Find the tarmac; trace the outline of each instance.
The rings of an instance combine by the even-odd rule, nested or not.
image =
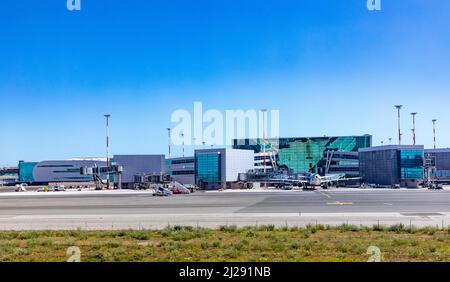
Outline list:
[[[447,228],[450,223],[450,190],[400,189],[364,189],[341,188],[337,189],[309,191],[259,190],[198,192],[187,195],[175,195],[168,197],[158,197],[147,191],[120,190],[104,191],[27,192],[14,192],[0,193],[0,230],[66,230],[75,229],[98,230],[121,229],[160,229],[170,225],[197,226],[215,228],[226,225],[251,226],[272,224],[276,226],[304,226],[310,224],[338,225],[349,224],[369,226],[402,224],[419,227],[430,226]]]

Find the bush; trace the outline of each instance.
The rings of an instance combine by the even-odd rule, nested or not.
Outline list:
[[[378,225],[373,225],[372,230],[375,231],[386,231],[386,227],[382,225],[376,224]],[[370,231],[369,229],[366,231]]]
[[[53,245],[53,243],[52,239],[44,239],[46,240],[42,240],[40,243],[41,246],[49,246]]]
[[[35,231],[23,231],[25,232],[20,232],[17,237],[18,239],[22,240],[31,239],[35,239],[39,237],[39,233]]]
[[[228,232],[232,233],[238,231],[237,226],[235,225],[228,225],[230,226],[226,225],[228,226],[220,226],[219,229],[221,231]]]
[[[239,253],[239,251],[232,247],[230,248],[229,248],[222,252],[222,256],[223,256],[227,258],[234,258],[238,257]]]
[[[249,230],[245,233],[246,238],[247,237],[254,237],[256,236],[256,232],[254,230],[251,229]]]
[[[438,231],[437,228],[433,227],[424,227],[420,229],[419,228],[418,232],[430,235],[433,235]]]
[[[395,246],[399,246],[406,245],[408,242],[408,240],[404,238],[398,237],[399,238],[394,238],[392,241],[392,245]]]
[[[171,238],[177,241],[187,241],[192,239],[196,237],[196,233],[188,229],[180,229],[175,231],[170,234],[170,238]]]
[[[400,223],[400,224],[393,225],[389,227],[388,226],[388,231],[393,232],[397,232],[397,233],[401,232],[406,231],[404,225]]]
[[[303,248],[308,251],[312,249],[313,245],[313,243],[308,241],[309,242],[305,242],[303,245]]]
[[[97,250],[97,251],[101,249],[101,244],[97,243],[95,243],[91,245],[91,247],[93,250]]]
[[[273,225],[262,225],[258,227],[257,230],[260,231],[271,231],[275,230],[275,226]]]
[[[359,227],[355,225],[347,224],[343,224],[341,225],[336,227],[337,229],[338,230],[342,232],[347,232],[352,231],[350,232],[355,232],[360,230],[360,227]]]
[[[210,234],[210,230],[209,229],[198,227],[200,228],[195,228],[193,232],[194,232],[195,237],[200,238],[208,236]]]
[[[148,232],[144,231],[134,231],[130,233],[130,237],[134,239],[141,240],[147,240],[149,239],[149,235]]]
[[[201,247],[204,251],[205,250],[209,248],[209,243],[207,241],[203,241],[202,243],[201,241]]]
[[[115,242],[109,242],[105,245],[109,248],[117,248],[121,245],[119,243]]]
[[[294,242],[289,246],[293,249],[299,249],[300,248],[300,244],[298,242]]]

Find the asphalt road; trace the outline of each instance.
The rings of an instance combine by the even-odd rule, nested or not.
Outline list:
[[[32,193],[0,195],[0,229],[70,229],[77,228],[98,229],[143,228],[162,228],[168,224],[197,225],[212,227],[227,224],[246,225],[261,224],[292,225],[303,225],[313,223],[336,224],[349,223],[371,225],[381,222],[388,224],[400,223],[419,225],[446,225],[450,223],[450,190],[355,190],[342,191],[332,190],[311,191],[239,192],[199,192],[188,195],[177,195],[170,197],[154,197],[149,192],[119,191]]]

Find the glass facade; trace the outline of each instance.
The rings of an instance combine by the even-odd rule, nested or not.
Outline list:
[[[326,151],[347,152],[357,152],[361,148],[371,147],[372,138],[369,134],[362,136],[330,137],[302,138],[289,138],[267,139],[265,143],[265,151],[275,153],[277,166],[281,168],[292,169],[295,173],[304,172],[317,172]],[[257,153],[263,152],[263,143],[261,139],[246,139],[242,140],[233,140],[233,149],[250,149]],[[357,164],[352,162],[352,165]]]
[[[39,163],[35,162],[29,162],[19,161],[19,182],[25,182],[29,183],[34,182],[33,171],[34,167]]]
[[[213,153],[207,153],[197,154],[195,158],[196,170],[196,179],[198,183],[198,181],[205,182],[221,182],[221,154],[215,152]]]
[[[424,154],[423,150],[401,150],[399,154],[399,158],[400,176],[401,179],[424,179],[424,171],[423,167],[424,163]]]

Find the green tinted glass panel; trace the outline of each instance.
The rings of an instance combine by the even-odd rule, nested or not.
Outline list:
[[[210,154],[200,154],[196,156],[197,178],[198,181],[209,182],[220,182],[221,178],[220,171],[220,154],[216,153],[212,153]]]
[[[34,167],[37,165],[37,162],[19,162],[19,182],[32,182],[34,181],[33,172]]]
[[[273,152],[278,155],[277,164],[278,167],[284,167],[291,169],[295,172],[315,172],[320,162],[323,158],[326,150],[330,150],[348,152],[356,152],[361,148],[370,147],[372,138],[370,135],[365,136],[326,137],[308,138],[275,138],[267,139],[265,143],[265,152]],[[252,150],[256,153],[261,153],[263,150],[263,142],[259,139],[246,139],[244,140],[234,140],[233,148],[238,149],[245,149]],[[340,165],[357,165],[357,161],[349,162]]]
[[[400,150],[400,171],[401,179],[421,179],[424,177],[423,162],[424,162],[423,158],[423,151],[419,150]]]

